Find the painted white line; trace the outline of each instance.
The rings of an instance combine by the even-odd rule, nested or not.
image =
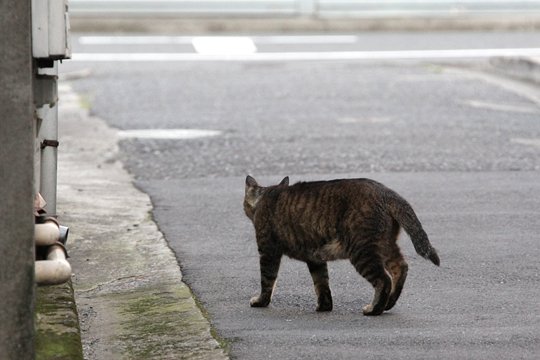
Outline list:
[[[72,61],[78,61],[96,62],[105,61],[109,62],[116,61],[216,61],[305,61],[328,60],[416,60],[439,59],[456,59],[487,58],[497,56],[501,57],[524,56],[540,56],[540,48],[517,48],[513,49],[468,49],[446,50],[418,50],[396,51],[357,51],[335,52],[287,52],[265,53],[243,53],[239,54],[231,53],[199,54],[187,53],[72,53]],[[242,45],[238,50],[246,51],[250,48],[241,50]],[[218,47],[213,50],[219,51]],[[224,52],[228,49],[223,49]]]
[[[182,36],[82,36],[78,38],[78,43],[85,45],[159,45],[164,44],[168,45],[177,44],[191,44],[192,40],[192,37]]]
[[[366,118],[358,117],[360,118],[352,117],[343,117],[345,118],[341,118],[337,119],[337,122],[343,124],[382,124],[390,122],[392,120],[388,117],[364,117]]]
[[[535,106],[519,105],[512,104],[492,103],[474,100],[470,100],[465,103],[472,107],[486,109],[496,111],[514,112],[521,113],[536,113],[540,112],[540,108]]]
[[[179,140],[192,139],[217,136],[222,132],[214,130],[192,129],[137,129],[135,130],[123,130],[118,132],[118,136],[121,138],[155,139],[174,140]]]
[[[256,47],[251,38],[247,37],[195,37],[192,41],[194,47],[197,53],[205,55],[239,55],[252,54],[257,51]]]
[[[77,38],[79,43],[85,45],[164,45],[187,44],[191,44],[195,37],[189,36],[82,36]],[[250,38],[257,44],[351,44],[357,42],[358,37],[353,35],[326,35],[288,36],[281,36],[254,36]],[[228,37],[219,36],[215,36],[217,40]]]
[[[540,148],[540,138],[513,138],[512,137],[511,142],[524,145],[536,147]]]
[[[281,36],[254,36],[253,39],[256,44],[348,44],[357,43],[358,37],[354,35],[307,35],[303,36],[293,35],[289,36],[285,35]]]

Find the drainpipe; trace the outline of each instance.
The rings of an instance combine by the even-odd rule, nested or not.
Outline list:
[[[64,246],[69,231],[67,227],[59,225],[56,219],[51,217],[45,218],[38,217],[38,222],[35,226],[35,242],[37,247],[37,253],[42,253],[46,260],[37,260],[35,264],[35,280],[38,285],[57,285],[67,282],[70,278],[72,273],[70,263],[66,260],[67,252]]]
[[[36,112],[40,124],[37,135],[39,142],[40,159],[39,180],[39,192],[44,199],[47,205],[46,207],[47,213],[52,215],[56,214],[57,184],[57,148],[59,144],[58,139],[58,85],[57,81],[58,69],[56,60],[51,68],[38,68],[38,75],[36,79],[36,86],[40,88],[36,93],[36,104],[38,108]]]
[[[60,234],[60,230],[59,225],[56,219],[49,217],[44,220],[43,223],[39,223],[35,224],[35,242],[36,246],[50,246],[54,244],[59,241]]]

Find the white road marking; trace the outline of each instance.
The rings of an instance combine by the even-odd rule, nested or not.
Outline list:
[[[85,45],[159,45],[164,44],[168,45],[179,44],[191,44],[193,37],[183,36],[82,36],[78,38],[78,43]]]
[[[79,43],[85,45],[158,45],[191,44],[193,40],[197,38],[192,36],[82,36],[77,38]],[[250,38],[257,44],[349,44],[357,42],[358,37],[354,35],[316,35],[296,36],[279,35],[275,36],[254,36]],[[226,37],[220,36],[215,37],[218,40]]]
[[[192,129],[136,129],[134,130],[122,130],[118,132],[118,136],[121,138],[155,139],[174,140],[194,139],[198,138],[218,136],[222,132],[214,130]]]
[[[497,111],[516,112],[521,113],[536,113],[540,112],[540,108],[533,106],[519,105],[511,104],[491,103],[480,101],[472,100],[465,102],[471,106],[476,108],[480,108],[492,110]]]
[[[511,142],[529,146],[537,147],[540,148],[540,138],[513,138],[512,137]]]
[[[186,61],[302,61],[333,60],[416,60],[439,59],[458,59],[487,58],[497,56],[503,57],[520,56],[540,56],[540,48],[480,49],[431,50],[380,51],[354,51],[332,52],[287,52],[265,53],[229,53],[216,53],[220,50],[217,46],[212,54],[206,53],[199,54],[189,53],[75,53],[71,56],[73,61],[85,61],[94,62],[105,61],[109,62],[116,61],[171,61],[175,62]],[[243,45],[239,44],[239,51],[249,51],[250,44],[246,43]],[[242,50],[242,46],[247,47]]]
[[[364,117],[366,118],[358,117],[360,118],[354,117],[346,117],[337,119],[338,124],[339,123],[346,124],[367,124],[371,123],[372,124],[387,123],[391,121],[389,117]]]
[[[252,39],[248,37],[194,37],[192,43],[197,53],[204,55],[243,55],[256,53],[257,49]]]
[[[275,36],[254,36],[253,39],[255,43],[260,44],[350,44],[358,42],[358,36],[352,35],[281,35],[277,35]]]

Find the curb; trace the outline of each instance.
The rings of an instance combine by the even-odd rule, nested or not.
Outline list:
[[[70,18],[72,32],[111,33],[133,33],[194,34],[217,33],[246,33],[269,32],[277,33],[292,32],[347,32],[370,31],[435,31],[462,30],[475,31],[498,30],[513,30],[528,31],[540,29],[540,15],[521,14],[504,16],[496,15],[443,16],[435,17],[333,17],[324,18],[304,17],[254,17],[250,18],[240,17],[201,17],[197,18],[183,17],[174,17],[116,16],[104,17],[72,15]]]
[[[531,82],[540,83],[540,57],[514,57],[506,58],[498,57],[490,60],[490,64],[498,71],[515,78]]]
[[[130,177],[117,160],[117,133],[101,120],[90,116],[81,101],[68,85],[59,85],[59,124],[61,144],[58,166],[58,202],[59,216],[71,229],[68,249],[74,274],[72,281],[80,322],[80,334],[85,359],[227,359],[223,345],[212,336],[211,326],[197,305],[189,288],[182,281],[182,276],[175,257],[151,216],[152,207],[149,197],[135,188]]]

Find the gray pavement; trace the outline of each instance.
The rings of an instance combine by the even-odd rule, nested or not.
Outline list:
[[[441,267],[437,268],[416,254],[407,236],[402,234],[401,245],[409,261],[409,276],[403,293],[395,308],[380,317],[372,318],[362,316],[360,309],[372,299],[372,288],[347,261],[329,263],[330,283],[334,296],[334,310],[330,313],[315,313],[316,300],[308,270],[304,263],[288,259],[283,260],[272,304],[266,309],[249,308],[249,299],[257,294],[259,283],[258,258],[253,229],[241,209],[244,177],[149,181],[138,181],[143,190],[151,194],[158,223],[182,264],[187,283],[197,293],[221,335],[231,342],[231,356],[240,359],[370,359],[380,358],[403,359],[535,359],[540,349],[538,306],[540,273],[536,259],[540,254],[537,244],[540,227],[540,184],[538,172],[415,173],[366,173],[322,175],[291,175],[291,181],[340,177],[369,177],[381,181],[410,199],[441,258]],[[280,180],[279,176],[260,178],[261,184],[271,184]]]
[[[190,128],[222,131],[222,135],[214,138],[201,138],[190,141],[139,139],[123,140],[121,144],[123,160],[136,178],[145,179],[238,176],[251,172],[258,175],[314,173],[337,173],[405,171],[477,171],[538,170],[540,166],[534,146],[525,144],[539,138],[537,105],[527,97],[486,81],[482,72],[463,71],[463,64],[410,63],[390,62],[341,62],[249,63],[160,63],[161,74],[155,73],[155,63],[137,63],[131,68],[107,64],[96,66],[94,75],[75,84],[78,90],[93,97],[93,111],[120,129],[159,129]],[[108,86],[98,86],[106,78]],[[136,102],[131,99],[155,99]],[[107,116],[112,110],[116,116]]]

